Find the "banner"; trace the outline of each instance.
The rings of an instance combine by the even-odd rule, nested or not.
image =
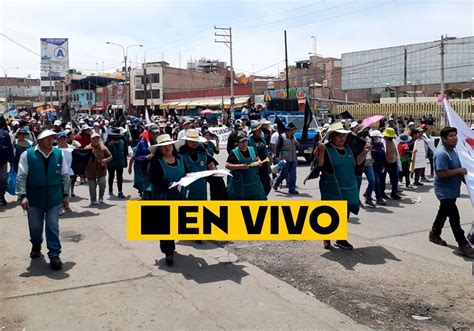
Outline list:
[[[64,77],[67,75],[69,67],[68,40],[67,38],[41,38],[41,77],[49,77],[50,75],[55,78]]]
[[[455,127],[457,130],[458,141],[456,149],[463,167],[467,169],[468,174],[464,176],[470,197],[473,208],[474,206],[474,133],[450,105],[446,98],[443,104],[451,127]]]

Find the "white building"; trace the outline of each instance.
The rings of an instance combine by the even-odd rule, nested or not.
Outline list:
[[[157,106],[163,102],[163,67],[169,64],[165,62],[144,63],[142,69],[134,69],[130,71],[131,97],[132,105],[140,107],[145,105],[145,84],[144,73],[146,69],[147,80],[146,91],[146,99],[148,107]]]

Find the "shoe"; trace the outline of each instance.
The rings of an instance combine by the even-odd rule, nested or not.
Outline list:
[[[55,257],[52,257],[50,260],[50,265],[51,269],[55,270],[59,270],[62,269],[63,264],[59,256]]]
[[[92,201],[91,204],[92,205],[96,206],[100,204],[98,201]]]
[[[420,181],[427,182],[429,182],[427,183],[432,182],[430,180],[425,177],[424,177],[420,179],[422,180]]]
[[[76,195],[73,193],[71,193],[71,197],[75,197]]]
[[[373,203],[371,199],[370,200],[368,199],[365,200],[365,205],[370,208],[376,208],[375,204]]]
[[[174,253],[173,253],[169,255],[166,255],[165,262],[167,266],[172,266],[174,263]]]
[[[348,250],[352,250],[353,248],[353,247],[348,241],[344,240],[339,240],[335,242],[335,246],[342,249]]]
[[[439,235],[437,235],[431,231],[430,230],[429,237],[429,241],[434,243],[438,245],[445,246],[447,246],[446,240],[445,242]]]
[[[391,199],[397,200],[401,200],[401,197],[396,193],[392,193],[390,196]]]
[[[276,191],[278,191],[279,188],[277,187],[279,186],[273,185],[273,189]]]
[[[33,245],[30,253],[30,257],[31,259],[35,259],[40,257],[42,256],[41,249],[41,245]]]
[[[324,249],[330,250],[331,248],[332,250],[332,246],[330,241],[328,240],[323,240],[323,245]]]
[[[117,198],[125,199],[126,198],[122,192],[119,192],[117,196],[119,197]]]
[[[470,257],[474,257],[474,249],[471,245],[467,244],[458,247],[458,252],[462,255]]]
[[[290,194],[298,195],[300,193],[297,191],[289,191],[289,195]]]
[[[414,185],[419,186],[423,186],[425,185],[420,182],[414,182]]]
[[[7,204],[7,203],[4,197],[1,197],[0,200],[0,206],[6,206]]]
[[[104,203],[103,198],[99,198],[98,203],[100,205]]]
[[[114,196],[113,191],[109,191],[109,196]]]
[[[383,193],[382,198],[386,200],[390,200],[390,198],[387,194]]]
[[[406,187],[404,188],[409,189],[413,189],[414,187],[412,185],[408,184],[404,186]]]
[[[376,202],[378,205],[386,205],[386,202],[381,198],[379,199],[377,199]]]

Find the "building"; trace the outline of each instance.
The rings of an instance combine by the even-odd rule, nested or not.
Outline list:
[[[348,91],[364,89],[370,89],[374,102],[381,96],[388,95],[397,99],[402,96],[425,97],[432,97],[440,94],[441,76],[441,41],[428,42],[354,52],[342,54],[342,80],[341,87],[343,91]],[[472,89],[474,81],[474,37],[467,37],[463,38],[444,38],[444,74],[445,90],[458,91],[459,97],[469,97],[472,93],[463,93]]]
[[[212,60],[204,58],[200,58],[202,59],[191,61],[190,60],[187,64],[187,69],[199,71],[209,73],[217,73],[223,75],[224,75],[227,70],[226,62],[224,62],[217,60]]]
[[[32,100],[37,101],[41,96],[40,79],[35,79],[20,77],[0,77],[0,97],[4,98],[8,98],[10,102],[14,102],[20,100]]]

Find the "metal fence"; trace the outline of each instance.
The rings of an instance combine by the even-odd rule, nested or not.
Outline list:
[[[345,105],[340,105],[336,106],[335,116],[342,113],[342,112],[347,111],[357,120],[361,120],[374,115],[383,115],[388,118],[391,113],[395,118],[400,117],[404,118],[410,115],[418,122],[422,116],[428,117],[431,113],[436,120],[434,126],[436,129],[440,129],[442,106],[432,102],[419,102],[417,103],[405,103],[383,104],[367,104]],[[449,102],[453,108],[468,125],[474,123],[474,100],[454,100]]]

